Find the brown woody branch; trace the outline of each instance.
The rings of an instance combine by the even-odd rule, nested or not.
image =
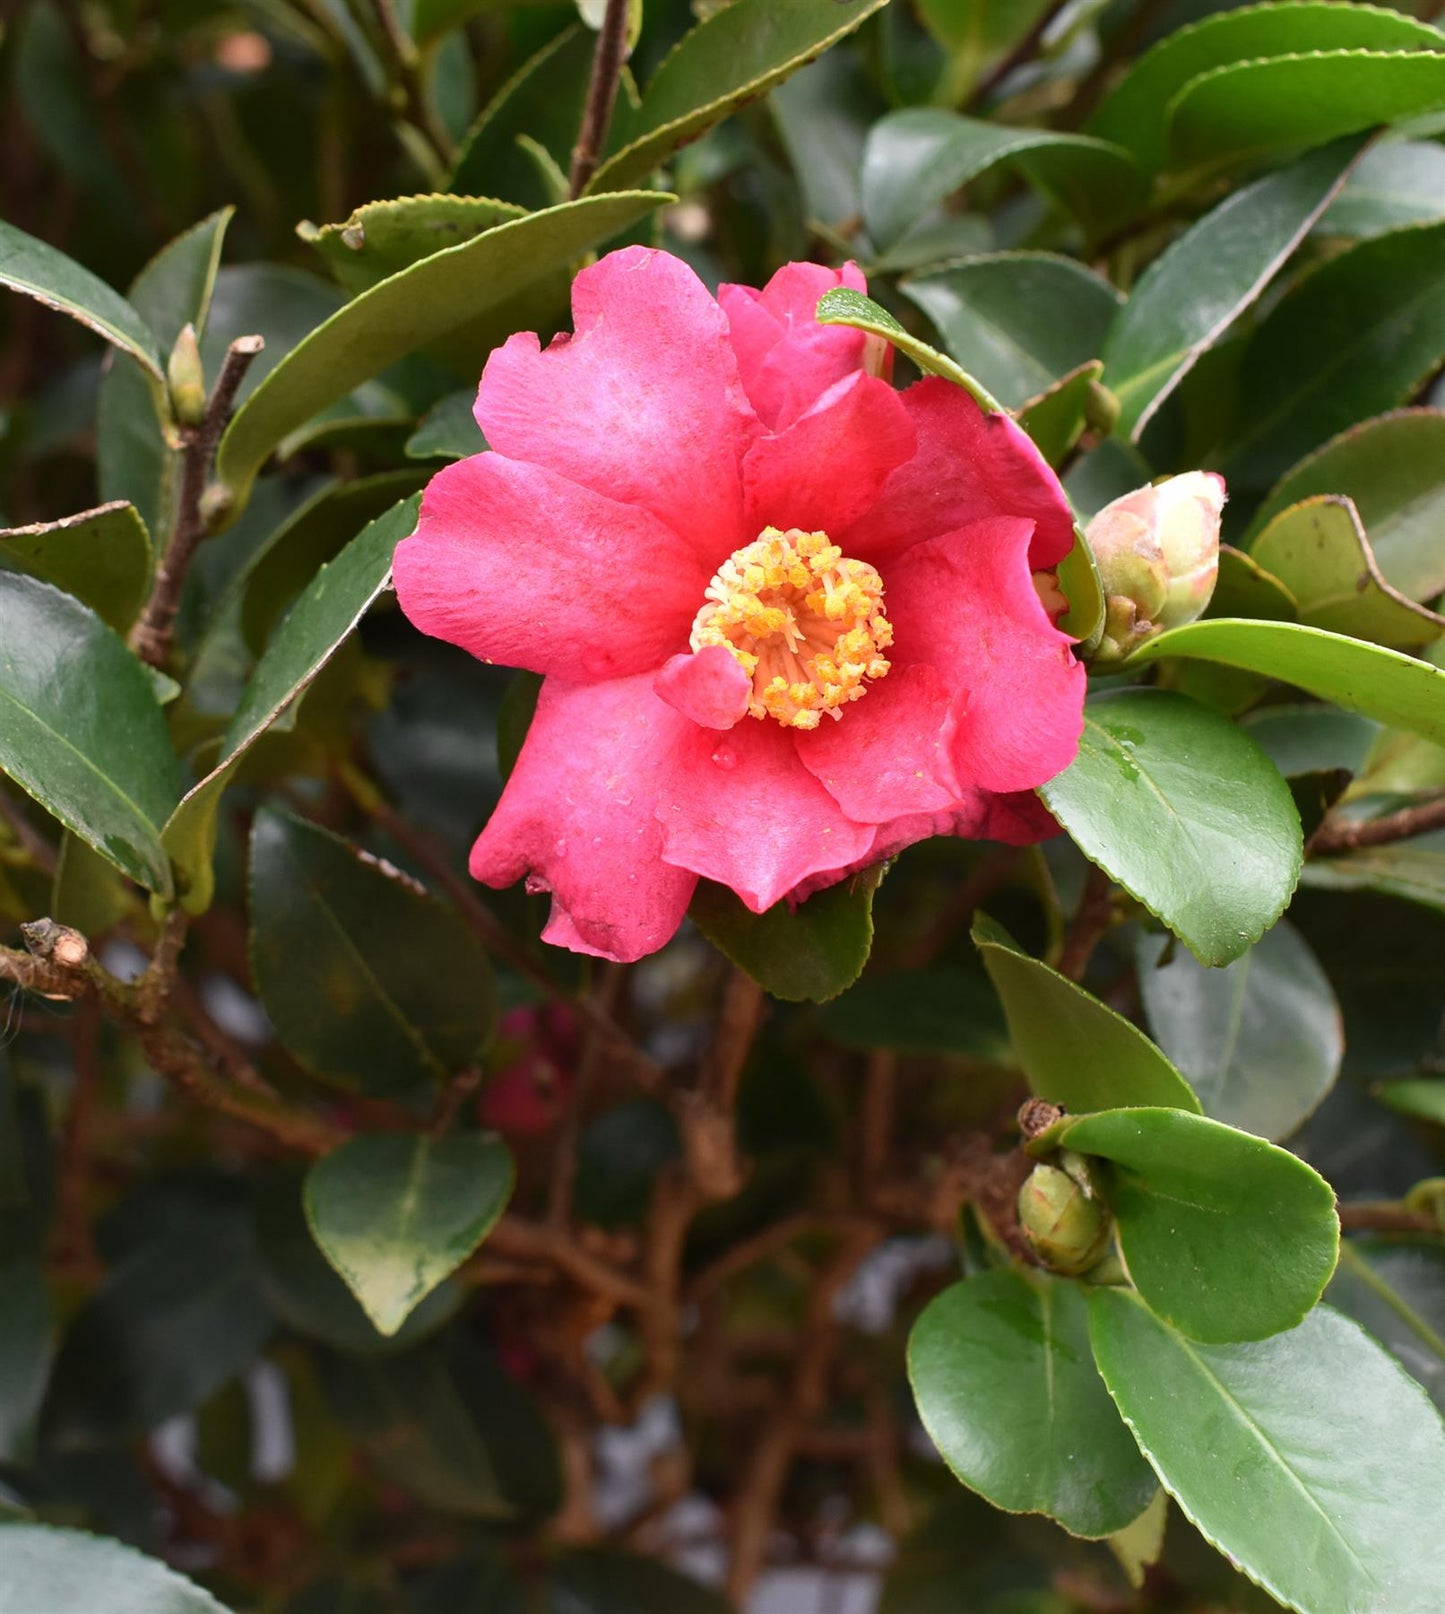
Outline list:
[[[595,172],[612,119],[626,48],[629,0],[607,0],[607,7],[598,36],[585,108],[572,158],[569,180],[569,198],[575,199],[580,196]]]
[[[1323,856],[1398,842],[1445,827],[1445,794],[1377,818],[1360,820],[1328,815],[1311,840],[1308,849],[1311,856]]]

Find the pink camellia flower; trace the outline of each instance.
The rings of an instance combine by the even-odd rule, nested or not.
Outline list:
[[[484,659],[545,674],[531,729],[501,802],[471,852],[472,875],[497,887],[525,878],[554,899],[544,939],[580,952],[629,961],[662,946],[678,928],[699,876],[728,885],[753,912],[823,887],[932,833],[1027,843],[1055,829],[1031,792],[1073,760],[1081,730],[1084,674],[1035,585],[1072,547],[1072,515],[1058,482],[1021,429],[935,377],[898,392],[884,378],[876,341],[814,319],[817,297],[840,282],[863,289],[858,271],[789,264],[761,291],[725,285],[715,301],[688,266],[665,253],[635,247],[611,254],[576,278],[573,331],[542,350],[534,334],[516,334],[488,360],[474,411],[491,450],[445,468],[428,484],[416,533],[397,548],[394,579],[402,608],[417,626]]]

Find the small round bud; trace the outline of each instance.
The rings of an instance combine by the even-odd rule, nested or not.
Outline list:
[[[1020,1190],[1018,1204],[1019,1222],[1029,1244],[1044,1266],[1063,1274],[1076,1275],[1089,1269],[1101,1258],[1107,1246],[1112,1222],[1104,1205],[1092,1192],[1085,1164],[1078,1162],[1073,1170],[1065,1168],[1074,1163],[1066,1153],[1057,1164],[1040,1164],[1034,1168]]]
[[[1225,496],[1223,480],[1213,473],[1191,472],[1131,492],[1103,508],[1087,526],[1086,539],[1098,567],[1107,605],[1103,634],[1092,659],[1100,665],[1120,661],[1161,632],[1196,620],[1207,606],[1217,579],[1220,522]]]
[[[206,404],[204,378],[200,351],[195,327],[189,323],[182,328],[170,355],[167,368],[167,377],[172,407],[177,420],[183,425],[193,427],[199,425],[204,416]]]

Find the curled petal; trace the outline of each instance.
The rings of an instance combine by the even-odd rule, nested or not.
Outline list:
[[[746,714],[753,682],[736,658],[721,645],[709,645],[697,652],[677,655],[669,660],[657,674],[654,687],[659,696],[681,714],[702,727],[713,730],[729,730]]]
[[[677,931],[695,886],[696,876],[662,860],[663,833],[657,818],[662,789],[683,736],[700,731],[653,694],[651,674],[591,685],[569,686],[551,678],[544,683],[527,739],[497,809],[473,847],[469,866],[474,878],[500,888],[526,875],[532,888],[552,892],[552,915],[543,938],[557,945],[620,961],[632,961],[662,946]]]
[[[487,361],[475,413],[490,446],[509,457],[542,465],[618,502],[642,506],[692,543],[712,564],[739,546],[742,505],[741,459],[760,428],[742,389],[725,316],[690,267],[665,253],[634,247],[610,254],[578,275],[573,288],[574,335],[542,351],[531,333],[514,335]]]
[[[675,532],[644,510],[607,499],[538,466],[515,462],[493,451],[459,461],[437,473],[425,491],[417,531],[396,548],[394,575],[399,602],[414,625],[485,660],[579,681],[592,681],[646,670],[685,643],[709,570]]]

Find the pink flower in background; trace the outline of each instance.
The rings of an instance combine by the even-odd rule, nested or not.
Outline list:
[[[754,912],[819,888],[933,833],[1028,842],[1054,830],[1031,792],[1073,760],[1082,724],[1084,673],[1042,602],[1032,574],[1054,569],[1073,544],[1072,516],[1058,482],[1019,427],[938,378],[895,392],[869,337],[814,320],[817,297],[840,282],[863,288],[858,271],[789,264],[762,291],[724,286],[715,301],[687,265],[662,252],[630,247],[585,270],[574,283],[574,332],[542,350],[534,334],[516,334],[486,364],[475,411],[491,450],[443,469],[428,485],[416,533],[397,548],[394,577],[401,606],[417,626],[484,659],[545,674],[536,715],[503,799],[471,852],[473,876],[498,887],[522,878],[554,898],[545,939],[578,951],[631,961],[674,935],[700,876],[728,885]]]

